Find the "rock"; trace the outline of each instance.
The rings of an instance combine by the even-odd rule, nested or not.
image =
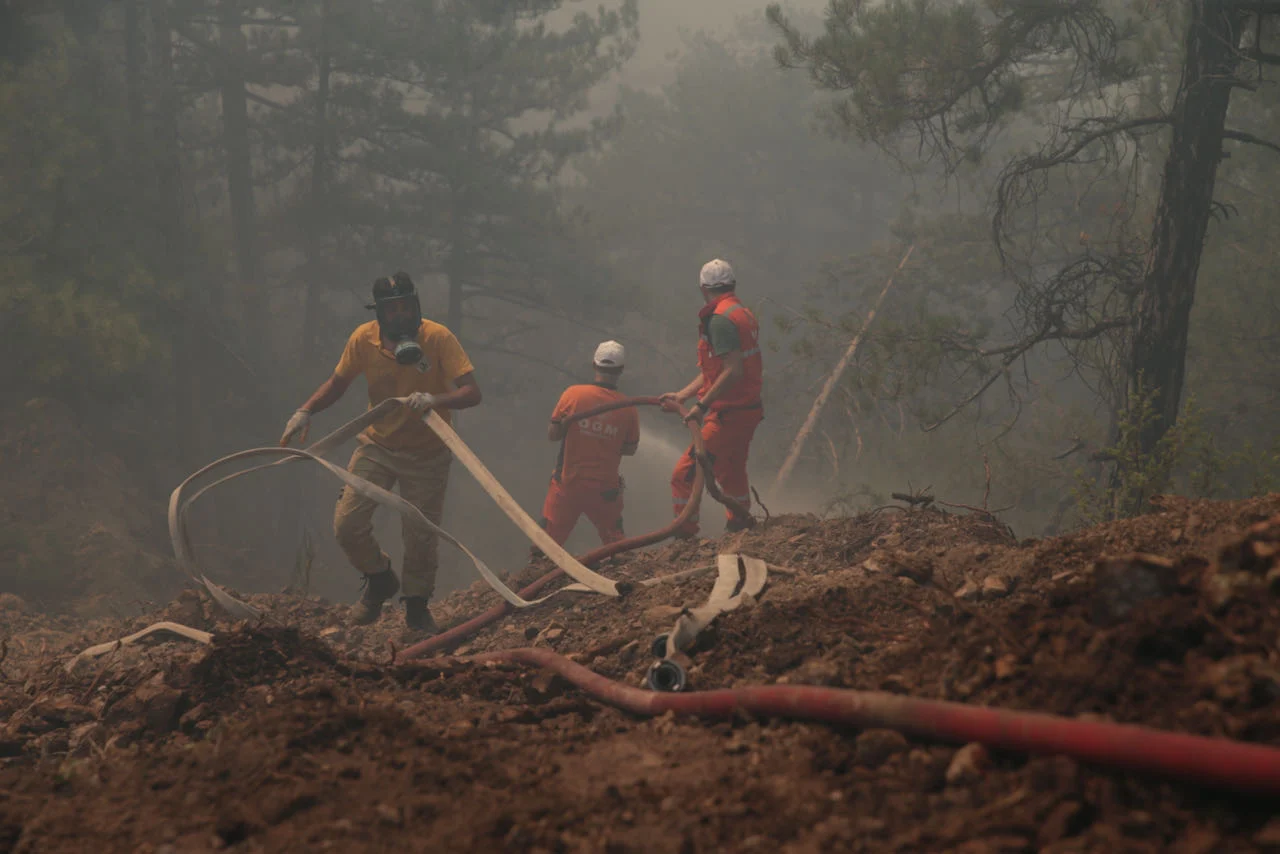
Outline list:
[[[78,725],[71,730],[68,742],[68,748],[71,755],[82,758],[91,754],[94,748],[105,744],[109,737],[109,732],[106,726],[97,722],[89,722]]]
[[[319,632],[319,637],[323,639],[331,639],[337,642],[341,642],[343,631],[342,627],[336,626],[331,626],[323,629]]]
[[[1280,673],[1259,656],[1234,656],[1207,667],[1200,677],[1202,687],[1216,699],[1224,703],[1238,703],[1253,707],[1270,705],[1280,698]]]
[[[946,783],[953,785],[961,785],[974,782],[981,778],[990,763],[990,755],[984,746],[978,743],[970,743],[957,751],[953,757],[945,773]]]
[[[400,810],[396,807],[386,804],[379,804],[374,808],[380,822],[390,826],[399,826],[402,822],[402,818]]]
[[[159,733],[169,732],[176,727],[187,702],[187,698],[184,692],[168,687],[157,674],[155,678],[136,689],[132,698],[135,702],[134,710],[148,730]]]
[[[1008,583],[1001,577],[997,575],[990,575],[983,580],[981,590],[983,598],[992,599],[1002,598],[1008,594],[1010,589]]]
[[[855,740],[854,762],[860,766],[874,769],[879,767],[891,756],[909,749],[910,745],[906,738],[895,730],[873,729],[862,732]]]
[[[57,698],[42,700],[32,705],[20,727],[23,732],[42,733],[96,720],[97,716],[93,710],[78,704],[69,695]]]
[[[1168,850],[1173,854],[1209,854],[1220,849],[1222,839],[1220,834],[1210,827],[1192,823]]]
[[[1010,835],[1002,835],[969,840],[953,850],[958,854],[1007,854],[1011,854],[1027,850],[1027,841],[1025,837]]]
[[[674,620],[683,613],[684,608],[678,606],[663,604],[659,604],[647,608],[644,612],[644,619],[649,622],[666,622]]]
[[[887,560],[885,555],[879,552],[875,552],[866,559],[860,566],[867,572],[873,574],[882,574],[890,571],[892,564]]]
[[[210,709],[208,703],[201,703],[182,714],[179,720],[180,727],[185,730],[196,728],[198,724],[208,718],[210,713]]]
[[[1094,566],[1094,590],[1091,619],[1097,625],[1110,625],[1122,620],[1141,603],[1171,594],[1176,587],[1177,580],[1173,562],[1159,556],[1141,553],[1133,553],[1125,556],[1099,560]]]
[[[202,599],[199,593],[193,589],[183,589],[177,596],[163,611],[164,619],[201,630],[208,628]]]
[[[1265,582],[1269,592],[1273,595],[1280,595],[1280,565],[1268,571],[1265,577]]]
[[[568,683],[553,671],[544,669],[536,673],[528,685],[526,693],[531,701],[543,702],[562,695]]]
[[[21,756],[24,751],[25,739],[13,734],[5,732],[0,732],[0,758],[11,758]]]
[[[807,661],[789,675],[788,681],[792,684],[803,684],[829,686],[838,685],[841,681],[841,670],[838,664],[829,658],[820,658]]]
[[[627,664],[634,660],[640,650],[640,642],[637,640],[632,640],[621,647],[617,653],[620,663]]]
[[[1003,680],[1009,678],[1016,672],[1017,666],[1017,656],[1010,654],[1006,654],[996,660],[994,668],[995,675],[998,680]]]
[[[1057,805],[1042,822],[1037,835],[1037,845],[1043,847],[1053,844],[1064,837],[1073,834],[1073,824],[1075,820],[1081,813],[1081,804],[1073,800],[1067,800]]]
[[[1254,843],[1261,847],[1271,849],[1280,849],[1280,816],[1270,820],[1253,838]]]
[[[953,594],[958,598],[964,600],[975,600],[979,598],[981,594],[981,590],[978,585],[967,579],[964,584]]]

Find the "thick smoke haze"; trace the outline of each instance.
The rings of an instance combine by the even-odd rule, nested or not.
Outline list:
[[[452,326],[475,364],[485,402],[457,416],[457,429],[522,506],[537,519],[557,453],[545,426],[562,389],[591,379],[590,353],[610,337],[629,348],[622,391],[645,396],[678,389],[694,377],[699,266],[716,256],[734,263],[741,296],[761,320],[765,417],[752,445],[749,472],[770,513],[839,513],[891,504],[893,493],[929,495],[961,512],[994,512],[1023,536],[1136,513],[1164,490],[1223,498],[1272,489],[1277,467],[1272,196],[1277,164],[1259,144],[1277,129],[1269,92],[1234,91],[1226,115],[1228,153],[1215,173],[1169,135],[1182,67],[1179,15],[1112,10],[1131,24],[1106,57],[1083,57],[1077,76],[1047,61],[1040,76],[1010,67],[956,98],[951,77],[920,70],[983,55],[963,27],[937,27],[871,50],[866,19],[846,22],[847,43],[821,40],[825,2],[790,2],[770,21],[762,5],[740,2],[530,3],[265,3],[82,2],[55,11],[6,7],[1,62],[0,326],[4,356],[3,460],[14,485],[0,521],[0,586],[55,608],[126,608],[178,586],[162,515],[170,489],[198,467],[235,450],[274,445],[290,415],[334,369],[350,331],[368,319],[371,280],[404,269],[418,282],[424,315]],[[211,576],[241,590],[280,590],[308,565],[310,591],[342,601],[356,597],[359,579],[333,541],[334,477],[297,464],[239,480],[213,491],[193,513],[194,547]],[[650,531],[671,518],[670,473],[688,438],[674,417],[645,409],[639,454],[624,461],[627,533]],[[522,569],[530,547],[461,466],[453,465],[443,525],[502,572]],[[855,337],[861,341],[814,424],[785,489],[770,487],[825,380]],[[1186,186],[1211,189],[1213,207],[1160,206],[1167,165],[1186,155]],[[363,378],[312,424],[314,438],[357,416],[367,405]],[[438,596],[476,580],[468,562],[443,545]],[[377,536],[398,563],[400,519],[378,512]],[[577,553],[597,543],[584,519],[568,544]],[[703,535],[720,535],[722,511],[707,507]],[[1193,263],[1168,247],[1201,245]],[[1083,139],[1100,122],[1119,131]]]

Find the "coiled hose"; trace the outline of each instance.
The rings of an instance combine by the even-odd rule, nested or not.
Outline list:
[[[700,428],[696,423],[689,423],[689,428],[695,456],[699,464],[696,469],[691,499],[671,523],[655,531],[602,546],[577,558],[584,566],[591,568],[610,557],[660,542],[672,536],[699,511],[703,489],[738,516],[749,516],[748,509],[724,495],[716,483],[706,456]],[[415,658],[453,647],[505,616],[513,610],[508,603],[502,602],[466,621],[409,647],[399,654],[402,659]],[[652,395],[619,400],[576,414],[573,418],[580,420],[619,409],[636,406],[662,406],[661,399]],[[544,587],[562,576],[564,572],[558,568],[540,577],[518,592],[519,597],[527,599],[539,593]],[[676,405],[675,410],[683,419],[688,413]]]

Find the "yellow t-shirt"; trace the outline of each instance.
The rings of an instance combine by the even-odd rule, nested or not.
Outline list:
[[[351,381],[363,373],[367,381],[370,408],[389,398],[406,396],[414,392],[441,394],[452,391],[457,378],[473,372],[474,368],[455,336],[444,326],[424,318],[418,332],[417,341],[423,352],[423,359],[416,365],[399,365],[391,352],[382,349],[378,324],[372,320],[357,327],[351,335],[335,370],[338,376]],[[445,446],[431,429],[406,406],[370,425],[361,435],[368,440],[390,450],[430,454],[445,451]],[[447,423],[452,421],[450,410],[442,409],[437,412]]]

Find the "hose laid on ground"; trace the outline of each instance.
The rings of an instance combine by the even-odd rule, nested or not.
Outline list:
[[[699,463],[696,467],[691,499],[669,525],[649,533],[602,546],[580,557],[578,561],[589,568],[612,556],[654,544],[674,535],[681,527],[698,513],[704,487],[722,502],[728,502],[710,476],[700,429],[697,424],[689,423],[692,443]],[[495,605],[474,617],[409,647],[400,653],[400,658],[416,658],[454,646],[510,613],[512,608],[504,602]],[[643,405],[661,405],[658,397],[638,397],[617,401],[591,409],[574,416],[578,420],[622,408]],[[558,568],[540,577],[518,592],[521,597],[534,597],[547,585],[565,574]]]
[[[637,715],[654,716],[670,712],[698,717],[730,718],[740,712],[763,716],[827,722],[862,729],[885,728],[922,738],[959,743],[977,742],[991,748],[1039,754],[1057,754],[1121,770],[1161,775],[1196,784],[1260,795],[1280,796],[1280,749],[1266,745],[1162,731],[1140,726],[1072,719],[1043,713],[1013,711],[883,693],[795,685],[759,686],[685,693],[661,693],[637,689],[609,679],[544,648],[518,648],[458,658],[451,661],[478,663],[517,663],[550,669],[598,700]]]
[[[720,615],[736,609],[747,602],[756,600],[767,582],[768,568],[764,560],[740,554],[726,553],[717,556],[718,577],[704,605],[683,610],[671,631],[664,635],[663,658],[671,658],[676,652],[686,652],[692,648],[700,634]],[[740,578],[739,565],[743,571]]]

